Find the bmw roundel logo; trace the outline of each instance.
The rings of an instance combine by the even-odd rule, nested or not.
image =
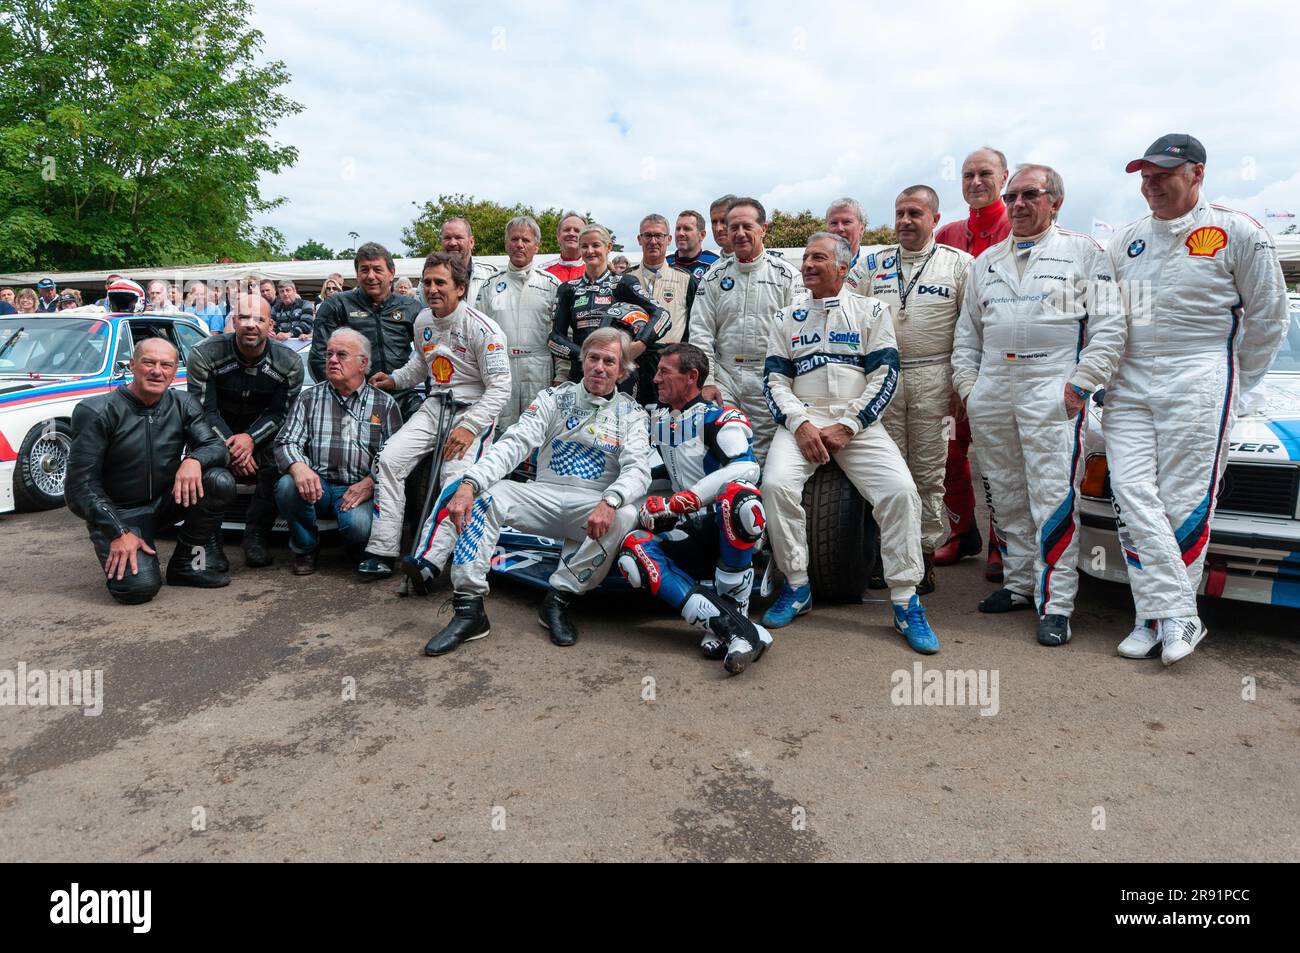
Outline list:
[[[734,279],[730,277],[726,277],[720,280],[720,287],[724,290],[729,290],[734,287]]]
[[[893,268],[897,261],[896,256],[890,255],[881,261],[881,267],[885,269]]]
[[[426,327],[423,331],[423,338],[425,342],[431,341],[433,336],[433,331],[431,327]]]
[[[507,284],[505,280],[501,280],[497,282],[496,287],[496,292],[501,292],[506,290]]]
[[[801,322],[805,321],[807,317],[807,309],[797,309],[791,314],[795,321]]]
[[[1139,239],[1132,242],[1127,249],[1127,255],[1131,258],[1135,258],[1141,254],[1142,254],[1145,249],[1145,241],[1140,239]]]

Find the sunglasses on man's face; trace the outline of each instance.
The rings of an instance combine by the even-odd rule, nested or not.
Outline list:
[[[1040,196],[1050,194],[1048,189],[1028,189],[1017,192],[1011,191],[1004,193],[1002,197],[1006,205],[1013,205],[1019,199],[1023,199],[1026,203],[1034,201]]]

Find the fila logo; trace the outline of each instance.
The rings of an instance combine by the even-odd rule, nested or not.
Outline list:
[[[807,346],[819,343],[821,339],[819,332],[815,331],[810,335],[805,333],[791,336],[791,343],[793,347]]]

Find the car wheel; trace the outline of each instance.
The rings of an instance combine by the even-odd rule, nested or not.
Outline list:
[[[877,530],[869,505],[835,463],[831,462],[820,467],[805,486],[803,500],[807,521],[810,580],[814,599],[826,602],[860,602],[875,561]]]
[[[64,487],[71,442],[71,429],[69,423],[52,419],[32,429],[23,440],[17,458],[14,483],[16,509],[27,511],[47,510],[64,505]]]

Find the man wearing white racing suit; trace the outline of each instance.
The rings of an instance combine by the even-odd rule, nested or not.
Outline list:
[[[1069,622],[1078,585],[1078,496],[1087,396],[1108,381],[1123,350],[1126,329],[1110,262],[1102,248],[1089,237],[1059,228],[1054,222],[1065,195],[1061,176],[1047,166],[1023,165],[1011,179],[1005,198],[1011,217],[1011,235],[974,261],[957,327],[953,355],[953,385],[967,407],[977,458],[990,489],[995,517],[1003,546],[1004,586],[979,603],[981,612],[1004,612],[1038,605],[1038,643],[1049,646],[1064,645],[1071,637]]]
[[[500,326],[505,335],[510,357],[511,385],[510,396],[498,419],[498,432],[502,432],[514,423],[537,394],[554,382],[554,360],[547,346],[556,296],[561,280],[539,267],[535,259],[540,241],[540,228],[532,217],[522,216],[513,219],[506,225],[506,246],[510,261],[506,268],[498,271],[482,286],[476,307]]]
[[[755,544],[761,539],[765,518],[757,482],[761,471],[752,453],[752,432],[742,411],[722,407],[703,401],[698,383],[708,375],[708,357],[696,346],[678,343],[666,346],[657,364],[655,380],[659,404],[650,408],[650,445],[658,450],[670,479],[671,495],[647,497],[639,511],[641,527],[625,537],[617,565],[634,588],[646,588],[681,614],[687,622],[706,631],[700,646],[705,658],[722,660],[728,673],[738,674],[770,645],[772,636],[746,618],[754,577],[752,565]],[[712,592],[695,581],[709,574],[714,578]]]
[[[616,390],[617,381],[634,367],[628,335],[615,328],[598,328],[585,337],[581,349],[583,379],[544,390],[479,462],[467,471],[447,506],[447,516],[438,531],[456,538],[452,566],[454,618],[426,644],[426,655],[441,655],[490,632],[483,604],[490,562],[503,526],[564,540],[562,553],[541,608],[540,620],[556,645],[572,646],[578,635],[566,611],[575,597],[597,586],[615,563],[621,541],[638,521],[635,502],[646,495],[650,478],[646,414],[633,398]],[[536,483],[518,483],[505,477],[534,451],[538,451]]]
[[[767,627],[785,626],[811,606],[803,486],[820,466],[834,459],[858,491],[871,503],[880,534],[885,579],[891,589],[895,626],[914,650],[930,655],[940,648],[915,591],[923,572],[919,495],[900,452],[879,421],[896,389],[899,375],[898,354],[888,310],[881,302],[852,293],[843,286],[851,258],[850,245],[840,236],[820,231],[811,236],[804,251],[802,277],[812,300],[782,309],[771,331],[766,364],[765,393],[772,417],[780,424],[762,474],[774,559],[787,578],[780,595],[762,619]]]
[[[1105,396],[1104,429],[1113,500],[1137,616],[1134,629],[1117,648],[1121,656],[1146,659],[1159,652],[1166,666],[1188,656],[1206,632],[1196,606],[1219,482],[1225,469],[1237,398],[1261,382],[1278,349],[1288,323],[1287,291],[1271,234],[1245,214],[1207,203],[1200,197],[1206,154],[1201,142],[1186,134],[1171,134],[1156,141],[1125,170],[1141,173],[1141,190],[1153,213],[1119,231],[1109,244],[1109,255],[1131,310],[1127,348]]]
[[[754,452],[761,465],[776,428],[763,396],[763,371],[770,334],[780,310],[795,303],[804,293],[797,271],[790,263],[765,252],[762,239],[768,228],[765,209],[755,198],[741,198],[732,202],[726,216],[728,232],[735,255],[713,265],[702,280],[691,315],[690,341],[704,351],[712,367],[702,392],[706,401],[739,408],[747,415],[754,432]]]
[[[413,328],[415,348],[409,361],[391,375],[375,374],[370,383],[384,390],[413,388],[428,378],[431,395],[386,444],[376,464],[372,523],[367,549],[357,571],[367,581],[390,577],[400,545],[405,504],[405,480],[419,461],[431,451],[443,453],[442,487],[454,482],[492,444],[496,417],[510,395],[510,370],[505,337],[498,325],[463,301],[469,278],[465,263],[454,253],[436,252],[428,255],[423,268],[423,294],[429,306],[419,313]],[[417,591],[427,592],[450,553],[450,540],[440,547],[433,546],[440,510],[436,505],[419,531],[416,557],[404,556],[402,568],[416,584]],[[450,390],[456,399],[473,402],[457,416],[442,448],[438,448],[439,403],[433,392]]]
[[[897,245],[861,256],[855,269],[858,293],[883,301],[889,307],[900,359],[900,385],[883,416],[883,424],[905,458],[920,496],[922,511],[921,532],[925,574],[918,591],[922,596],[934,589],[934,551],[945,535],[944,484],[951,427],[957,415],[951,384],[951,356],[954,332],[972,259],[968,253],[935,242],[932,234],[939,220],[937,192],[920,184],[904,190],[895,200]]]

